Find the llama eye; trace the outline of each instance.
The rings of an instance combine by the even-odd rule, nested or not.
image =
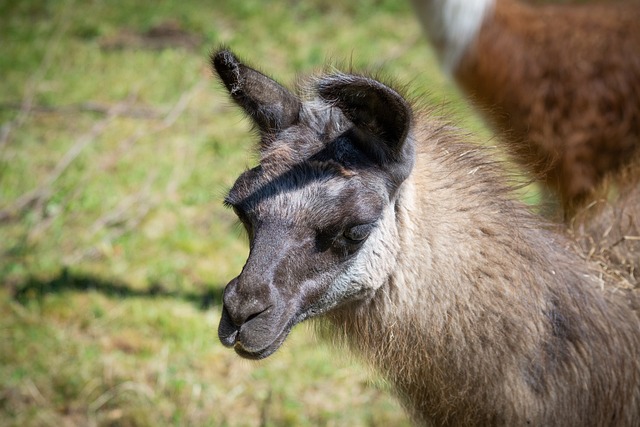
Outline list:
[[[235,206],[231,206],[234,212],[238,218],[245,228],[250,237],[252,234],[252,224],[250,220],[248,218],[245,212]]]
[[[369,235],[374,228],[376,223],[370,223],[368,224],[363,224],[354,226],[349,228],[344,231],[343,235],[346,239],[352,243],[362,243]]]
[[[240,221],[244,223],[246,222],[246,217],[243,211],[242,211],[238,208],[236,206],[232,206],[233,211]]]

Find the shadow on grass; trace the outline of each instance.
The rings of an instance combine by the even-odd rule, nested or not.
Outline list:
[[[31,278],[24,283],[15,287],[13,294],[14,298],[23,305],[30,300],[42,297],[48,294],[53,294],[66,291],[96,291],[108,296],[124,298],[129,297],[141,297],[154,298],[158,297],[173,298],[195,304],[198,308],[205,310],[213,306],[222,304],[223,287],[208,287],[201,293],[194,292],[172,291],[166,289],[160,284],[151,285],[148,289],[134,289],[125,283],[116,281],[108,281],[95,276],[71,273],[68,269],[64,269],[54,278],[46,280]]]

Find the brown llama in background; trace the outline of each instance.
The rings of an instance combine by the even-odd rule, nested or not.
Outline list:
[[[586,201],[588,195],[609,172],[618,170],[640,146],[640,2],[612,4],[531,5],[515,0],[412,0],[421,22],[440,57],[445,68],[495,131],[509,143],[517,161],[543,180],[547,188],[557,195],[569,218],[574,208]]]
[[[464,141],[454,128],[424,112],[416,111],[395,89],[365,76],[341,73],[319,76],[296,94],[239,61],[230,51],[220,50],[211,60],[228,93],[253,121],[260,135],[260,164],[239,176],[224,202],[235,211],[249,234],[249,256],[240,274],[226,285],[218,334],[222,343],[248,359],[262,359],[276,352],[296,324],[311,318],[323,318],[334,335],[386,377],[416,423],[434,425],[635,426],[640,418],[640,320],[636,311],[639,294],[622,278],[628,271],[615,274],[618,264],[604,265],[564,232],[553,232],[514,197],[501,169],[488,149]],[[620,182],[620,201],[636,204],[638,187]],[[596,218],[605,219],[610,213],[603,207],[592,212]],[[627,254],[638,267],[638,251]],[[628,210],[614,201],[616,213]]]

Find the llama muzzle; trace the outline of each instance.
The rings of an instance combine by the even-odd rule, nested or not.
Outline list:
[[[225,289],[223,308],[218,330],[219,338],[223,345],[234,349],[239,356],[249,359],[263,359],[274,353],[285,340],[295,322],[294,317],[281,308],[285,305],[272,295],[267,298],[258,298],[254,296],[246,296],[238,292],[238,278],[231,281]]]

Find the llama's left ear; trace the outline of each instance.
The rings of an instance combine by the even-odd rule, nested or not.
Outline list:
[[[261,73],[241,63],[232,52],[223,49],[211,55],[211,63],[231,96],[254,121],[263,134],[283,129],[297,122],[301,106],[301,102],[299,98],[277,82]]]
[[[399,174],[396,180],[401,181],[407,177],[413,165],[414,155],[413,145],[407,138],[411,124],[412,116],[411,107],[398,92],[375,80],[360,76],[339,74],[322,78],[317,85],[317,90],[320,97],[340,109],[343,113],[354,125],[355,138],[353,142],[377,162],[388,169],[392,169]]]

